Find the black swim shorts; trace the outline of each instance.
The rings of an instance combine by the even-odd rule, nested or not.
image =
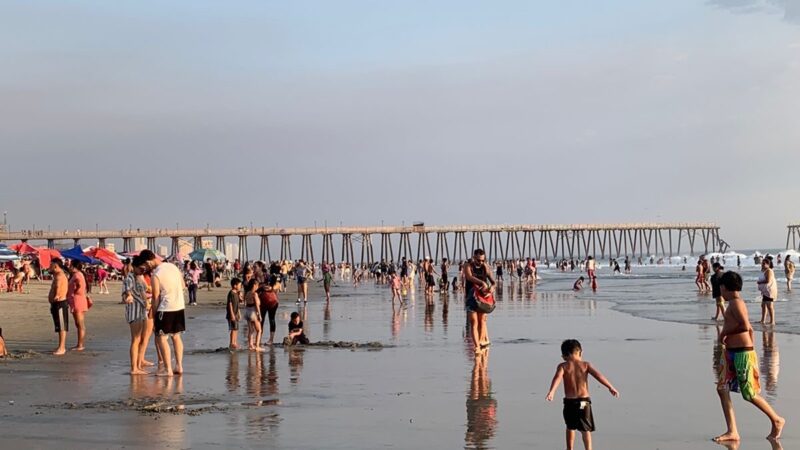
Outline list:
[[[762,302],[773,302],[774,300],[775,299],[766,296],[762,296]]]
[[[184,332],[185,330],[185,317],[184,310],[180,310],[178,311],[173,311],[167,312],[161,311],[156,313],[154,324],[154,328],[156,335],[171,335]]]
[[[591,432],[595,431],[595,426],[591,406],[591,402],[590,398],[565,398],[564,401],[563,415],[567,429],[587,432]]]
[[[51,315],[53,319],[55,331],[56,333],[61,332],[69,332],[69,308],[67,300],[61,300],[51,304],[50,309]]]

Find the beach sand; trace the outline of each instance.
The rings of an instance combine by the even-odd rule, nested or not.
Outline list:
[[[576,294],[543,286],[534,293],[504,297],[490,318],[492,346],[485,356],[476,359],[465,341],[463,300],[452,294],[446,299],[437,294],[432,305],[417,297],[404,308],[392,307],[388,290],[369,285],[355,289],[346,283],[334,287],[334,298],[327,308],[319,285],[311,282],[311,300],[305,310],[307,331],[312,340],[380,342],[383,348],[274,348],[262,354],[216,350],[228,343],[222,303],[228,290],[200,291],[200,306],[187,309],[185,375],[168,379],[126,375],[128,329],[118,297],[119,285],[112,285],[112,295],[94,295],[95,306],[88,314],[88,350],[56,358],[45,353],[55,345],[46,297],[47,285],[32,283],[29,295],[0,294],[0,325],[16,358],[0,361],[0,448],[317,448],[321,449],[436,448],[563,449],[561,399],[548,404],[544,399],[560,355],[559,344],[566,337],[582,341],[585,359],[596,365],[622,393],[616,400],[595,381],[591,385],[597,432],[593,435],[596,449],[722,449],[709,439],[726,430],[715,388],[716,328],[712,325],[690,325],[649,320],[614,311],[610,302],[593,300],[591,292]],[[799,415],[800,338],[793,334],[756,332],[756,349],[761,360],[762,393],[788,421],[782,442],[785,449],[800,448],[800,438],[794,424]],[[742,440],[741,449],[773,449],[768,441],[769,423],[756,409],[733,394]],[[289,312],[297,310],[291,285],[278,313],[278,340],[285,335]],[[67,345],[74,345],[74,329],[70,332]]]

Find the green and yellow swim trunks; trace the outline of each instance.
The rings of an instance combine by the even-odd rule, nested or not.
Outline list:
[[[730,392],[740,392],[746,401],[751,401],[754,397],[760,393],[760,387],[757,356],[756,353],[752,347],[743,347],[741,348],[731,348],[724,351],[721,358],[721,368],[718,386],[727,388]]]

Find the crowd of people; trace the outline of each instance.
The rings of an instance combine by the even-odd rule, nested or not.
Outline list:
[[[359,284],[368,280],[391,289],[392,301],[405,302],[417,284],[428,303],[438,287],[440,294],[463,290],[468,334],[477,358],[491,345],[487,320],[494,307],[494,294],[505,280],[535,284],[539,278],[536,259],[489,262],[483,249],[476,249],[470,259],[454,263],[445,258],[438,264],[428,257],[415,263],[403,257],[397,265],[392,261],[353,268],[344,263],[289,261],[231,263],[208,260],[201,264],[192,260],[182,263],[163,261],[147,249],[126,262],[122,270],[122,297],[125,319],[130,329],[130,375],[144,375],[154,365],[158,376],[180,375],[184,372],[182,334],[186,329],[186,305],[197,305],[197,290],[221,288],[223,279],[230,284],[225,305],[225,315],[229,333],[229,349],[239,349],[238,331],[240,323],[247,327],[247,350],[261,352],[274,343],[277,331],[276,314],[280,304],[279,293],[285,293],[290,279],[296,284],[297,304],[308,303],[308,282],[323,282],[326,303],[331,301],[331,289],[339,271],[339,280]],[[772,424],[771,439],[779,438],[785,421],[760,396],[757,359],[753,348],[753,331],[741,293],[743,280],[737,272],[727,271],[718,259],[700,256],[697,265],[695,283],[702,294],[710,294],[716,301],[715,320],[724,320],[718,339],[723,348],[717,387],[728,430],[714,440],[729,441],[739,439],[729,392],[738,392],[767,416]],[[86,347],[86,314],[93,305],[89,287],[95,282],[102,292],[108,292],[106,268],[99,267],[92,271],[96,278],[88,279],[86,267],[80,262],[53,258],[48,271],[52,280],[48,300],[58,342],[52,354],[61,356],[67,352],[67,336],[71,317],[77,332],[77,343],[69,350],[82,352]],[[551,401],[559,384],[563,382],[565,389],[564,416],[567,427],[567,443],[572,447],[576,430],[582,432],[584,442],[590,447],[594,427],[586,379],[592,375],[616,397],[617,391],[596,369],[581,359],[581,344],[569,339],[562,346],[563,363],[558,367],[547,396]],[[756,282],[762,297],[761,324],[775,324],[774,302],[778,296],[773,256],[760,258],[761,272]],[[582,273],[572,288],[580,291],[587,276],[596,291],[598,265],[592,256],[580,261],[558,260],[555,267],[563,271],[579,269]],[[283,342],[285,346],[309,344],[301,313],[295,310],[290,316]],[[786,289],[790,290],[795,267],[790,256],[780,259],[787,277]],[[147,360],[146,355],[151,337],[155,340],[155,361]],[[608,265],[618,272],[619,264],[611,259]],[[630,271],[630,259],[624,258],[625,271]],[[269,337],[264,339],[267,322],[269,326]]]

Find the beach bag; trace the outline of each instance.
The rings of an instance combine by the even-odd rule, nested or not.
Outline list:
[[[92,297],[87,296],[86,298],[87,302],[87,309],[91,309],[94,303],[91,298]]]
[[[487,314],[491,313],[495,309],[496,303],[493,295],[489,290],[485,291],[477,286],[474,286],[473,291],[473,295],[476,301],[477,307],[480,312]]]

